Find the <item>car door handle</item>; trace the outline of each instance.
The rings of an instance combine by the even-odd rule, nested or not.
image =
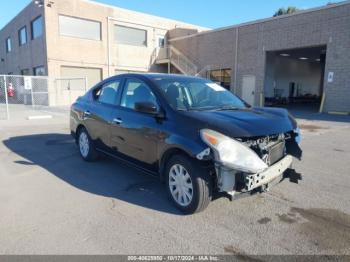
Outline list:
[[[119,118],[115,118],[115,120],[114,118],[112,122],[115,124],[119,125],[123,123],[123,121]]]
[[[91,112],[89,111],[85,111],[83,115],[83,120],[85,120],[89,118],[91,116]]]

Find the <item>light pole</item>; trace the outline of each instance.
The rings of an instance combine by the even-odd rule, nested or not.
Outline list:
[[[38,6],[37,7],[41,8],[42,7],[45,5],[45,0],[33,0],[34,4]],[[48,1],[47,6],[47,7],[51,7],[54,3],[53,1]]]
[[[42,0],[37,0],[33,1],[35,5],[36,5],[40,8],[44,6],[44,1]]]

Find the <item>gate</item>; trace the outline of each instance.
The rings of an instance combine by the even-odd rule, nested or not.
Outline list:
[[[71,105],[78,97],[83,95],[86,93],[87,89],[87,78],[56,78],[55,80],[56,98],[56,104],[59,106],[64,106]]]

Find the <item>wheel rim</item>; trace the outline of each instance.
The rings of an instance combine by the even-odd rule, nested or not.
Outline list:
[[[193,198],[193,186],[191,178],[188,172],[182,165],[178,164],[176,164],[170,169],[169,176],[169,187],[171,194],[173,198],[176,202],[177,203],[182,206],[188,206],[191,202]]]
[[[87,157],[87,156],[89,152],[89,140],[87,134],[84,132],[82,132],[79,137],[79,146],[81,154],[84,158]]]

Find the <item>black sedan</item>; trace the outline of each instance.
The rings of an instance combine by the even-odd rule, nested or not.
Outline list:
[[[301,158],[302,151],[299,146],[300,136],[296,122],[287,110],[274,108],[253,108],[236,96],[219,85],[208,80],[199,78],[179,75],[151,74],[127,74],[109,78],[96,85],[72,105],[70,126],[72,134],[75,138],[82,158],[87,161],[94,161],[102,154],[110,155],[148,173],[156,175],[165,183],[170,197],[178,208],[186,214],[198,212],[206,208],[216,193],[221,192],[233,198],[243,193],[264,192],[272,185],[283,180],[284,174],[292,165],[293,157]]]

